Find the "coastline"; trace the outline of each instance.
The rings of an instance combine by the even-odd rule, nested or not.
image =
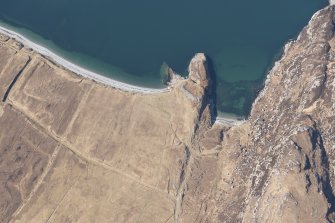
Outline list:
[[[128,92],[144,94],[150,94],[165,93],[171,91],[171,89],[168,85],[166,88],[159,89],[142,87],[125,83],[120,81],[115,80],[109,77],[106,77],[102,75],[84,68],[69,61],[58,55],[45,47],[38,44],[32,41],[20,34],[7,28],[0,26],[0,33],[14,39],[50,60],[58,64],[64,68],[76,74],[77,75],[85,77],[97,82],[120,90]],[[231,114],[220,113],[216,118],[215,123],[220,124],[228,125],[230,126],[239,124],[243,122],[240,118]]]
[[[230,113],[218,112],[218,114],[215,121],[215,124],[219,124],[223,125],[232,126],[243,124],[247,119],[243,118],[245,117],[240,117],[236,115]]]
[[[4,27],[0,26],[0,33],[5,35],[18,41],[54,62],[74,73],[81,76],[85,77],[100,83],[119,89],[123,91],[138,93],[147,94],[162,93],[170,91],[170,87],[159,89],[142,87],[121,82],[99,74],[95,72],[89,70],[71,62],[56,54],[51,51],[45,47],[38,44],[32,41],[20,34]]]

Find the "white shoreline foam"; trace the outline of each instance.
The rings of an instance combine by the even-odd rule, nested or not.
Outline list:
[[[9,37],[15,39],[20,42],[24,45],[32,49],[38,53],[46,57],[52,61],[75,73],[76,74],[96,81],[113,87],[125,91],[146,94],[162,93],[171,91],[170,87],[159,89],[141,87],[129,84],[124,83],[104,76],[84,68],[69,61],[58,55],[54,53],[48,49],[32,41],[20,34],[14,31],[8,29],[4,27],[0,26],[0,33],[4,34]],[[224,115],[220,116],[222,117],[217,117],[215,122],[217,123],[229,125],[236,125],[244,122],[236,118]]]
[[[220,124],[228,126],[233,126],[242,124],[247,120],[243,119],[241,120],[237,118],[227,116],[223,115],[224,116],[217,116],[215,122],[215,124]]]
[[[0,33],[4,34],[10,37],[15,39],[31,49],[53,61],[67,69],[79,75],[96,81],[113,87],[124,91],[140,93],[146,94],[161,93],[170,91],[170,88],[168,87],[160,89],[141,87],[129,84],[124,83],[104,76],[84,68],[71,62],[56,54],[52,52],[48,49],[32,41],[18,33],[1,26],[0,27]]]

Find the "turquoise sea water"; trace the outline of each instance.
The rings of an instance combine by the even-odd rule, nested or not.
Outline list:
[[[204,52],[209,56],[211,66],[216,78],[217,104],[218,110],[239,115],[247,115],[251,104],[262,85],[265,74],[275,58],[280,54],[281,47],[290,39],[295,37],[308,22],[313,13],[327,4],[327,0],[242,0],[238,1],[234,0],[144,0],[140,1],[126,0],[0,0],[0,22],[36,41],[76,63],[115,79],[138,85],[150,87],[162,87],[160,69],[163,63],[166,63],[179,73],[186,74],[187,65],[194,54],[198,52]]]

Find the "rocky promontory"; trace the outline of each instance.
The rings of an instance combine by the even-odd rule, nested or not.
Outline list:
[[[335,222],[335,198],[334,194],[335,170],[335,6],[329,6],[314,15],[297,39],[286,44],[283,55],[268,74],[263,90],[255,101],[249,118],[245,121],[229,125],[216,121],[213,97],[213,83],[205,54],[196,54],[190,63],[188,79],[178,78],[170,83],[169,90],[152,94],[124,91],[75,74],[14,39],[0,34],[0,222],[7,222],[180,222],[233,222]]]

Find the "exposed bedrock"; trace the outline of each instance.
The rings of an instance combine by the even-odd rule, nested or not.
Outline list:
[[[170,90],[162,93],[148,94],[125,92],[76,75],[5,35],[0,36],[0,222],[170,222],[178,223],[253,222],[335,222],[334,172],[335,168],[335,6],[329,6],[314,15],[297,39],[286,44],[283,55],[268,74],[263,90],[255,101],[249,118],[244,122],[228,126],[215,121],[215,108],[213,104],[213,84],[205,55],[197,53],[189,64],[189,78],[180,78],[170,72]]]

